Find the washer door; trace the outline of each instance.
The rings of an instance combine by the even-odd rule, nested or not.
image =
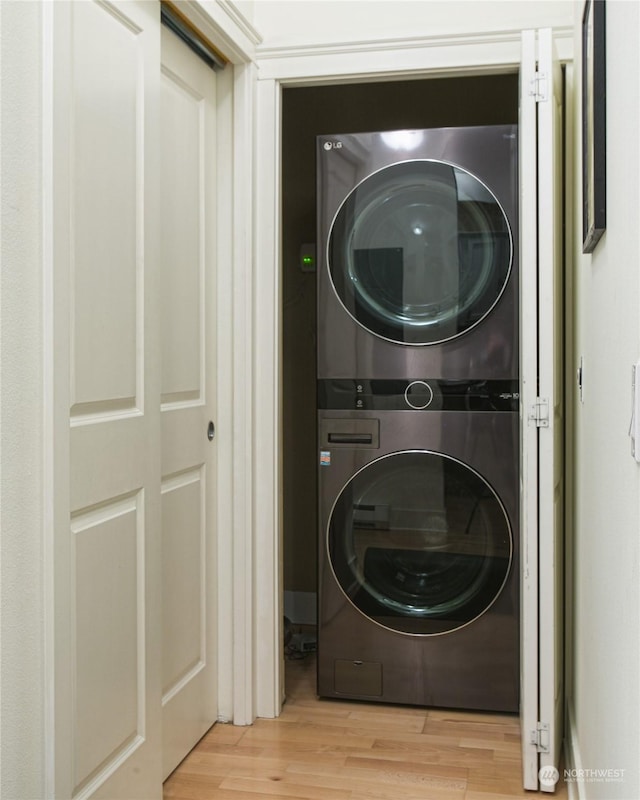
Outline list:
[[[394,342],[416,345],[434,344],[460,336],[478,323],[490,312],[505,288],[511,269],[513,249],[511,232],[505,213],[492,193],[479,179],[459,167],[439,161],[415,160],[395,164],[378,171],[359,184],[347,197],[336,214],[328,240],[327,260],[335,291],[348,313],[371,333]]]
[[[335,503],[328,525],[328,552],[333,571],[344,593],[354,606],[373,621],[393,630],[409,634],[440,634],[460,628],[483,614],[499,595],[509,573],[512,556],[512,536],[505,509],[493,490],[478,473],[454,458],[427,451],[408,451],[385,456],[367,465],[348,482]]]

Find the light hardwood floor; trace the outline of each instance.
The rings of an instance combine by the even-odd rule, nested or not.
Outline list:
[[[284,800],[504,800],[553,796],[526,792],[521,787],[520,733],[518,716],[322,700],[315,696],[315,659],[287,661],[286,684],[287,700],[277,720],[257,720],[250,728],[217,723],[164,784],[164,800],[252,800],[280,798]],[[558,785],[555,797],[567,798],[566,786]]]

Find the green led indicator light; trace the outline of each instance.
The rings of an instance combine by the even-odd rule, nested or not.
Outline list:
[[[310,273],[315,272],[316,266],[316,251],[315,244],[309,242],[300,244],[298,267],[304,272]]]

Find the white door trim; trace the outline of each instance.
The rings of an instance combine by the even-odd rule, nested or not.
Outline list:
[[[262,40],[259,33],[232,0],[225,2],[212,2],[205,0],[179,0],[179,12],[190,21],[200,33],[211,41],[232,64],[250,63],[255,58],[255,48]]]
[[[258,45],[256,54],[261,80],[274,80],[286,85],[296,84],[329,83],[382,80],[441,75],[491,73],[509,71],[519,66],[521,33],[520,28],[471,34],[425,36],[408,39],[367,40],[318,45],[271,47]],[[554,36],[562,58],[571,59],[573,46],[573,29],[568,27],[554,29]]]
[[[260,667],[264,671],[262,679],[256,683],[256,708],[261,716],[273,717],[279,715],[282,698],[281,652],[282,582],[282,518],[279,505],[283,492],[281,469],[282,457],[281,386],[281,328],[282,300],[280,290],[281,251],[280,210],[280,158],[282,135],[280,114],[281,92],[284,87],[322,84],[512,71],[520,68],[521,34],[506,31],[499,48],[487,47],[486,35],[404,42],[368,42],[357,48],[303,48],[257,51],[258,75],[256,125],[258,133],[256,163],[256,218],[255,222],[256,286],[260,288],[255,310],[255,380],[256,397],[254,423],[257,435],[254,465],[256,480],[256,506],[255,551],[260,573],[256,580],[254,602],[258,611]],[[572,57],[572,32],[561,30],[561,56],[569,61]]]
[[[232,514],[231,541],[227,543],[227,556],[232,557],[226,568],[222,561],[221,570],[232,577],[231,593],[227,596],[232,602],[231,627],[228,631],[232,673],[221,675],[231,689],[229,696],[232,700],[231,718],[236,725],[250,724],[256,716],[254,689],[255,658],[254,587],[254,464],[255,456],[253,399],[254,335],[253,199],[253,142],[255,69],[252,64],[234,68],[233,107],[233,148],[231,156],[233,177],[231,206],[232,212],[232,331],[233,399],[232,453],[233,461],[232,484]],[[223,596],[220,609],[221,619],[225,616]],[[224,643],[220,641],[221,657],[224,657]],[[222,699],[225,687],[220,686]]]
[[[219,305],[217,310],[219,371],[230,378],[218,384],[219,417],[216,423],[216,440],[220,452],[218,528],[218,719],[240,725],[250,724],[258,714],[254,685],[263,668],[256,655],[255,566],[254,455],[255,451],[254,392],[255,336],[253,331],[256,305],[253,248],[255,92],[256,72],[253,60],[260,36],[234,3],[215,3],[184,0],[179,8],[199,31],[214,43],[231,62],[218,77],[218,257]]]
[[[281,349],[280,226],[281,217],[280,188],[280,89],[276,81],[257,82],[256,117],[258,143],[256,166],[256,302],[254,312],[256,353],[254,378],[255,384],[255,553],[257,568],[255,578],[256,637],[256,715],[264,717],[273,717],[279,714],[283,698],[283,658],[281,626],[283,615],[282,550],[282,485]],[[271,154],[274,158],[261,158],[261,154]]]

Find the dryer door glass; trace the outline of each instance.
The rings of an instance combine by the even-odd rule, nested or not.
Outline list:
[[[416,345],[435,344],[461,335],[480,322],[491,310],[501,296],[510,275],[513,250],[512,236],[505,213],[495,197],[479,179],[458,167],[438,161],[416,160],[391,165],[369,176],[349,194],[337,212],[329,235],[327,258],[333,286],[348,313],[370,332],[391,341]]]
[[[510,571],[513,550],[511,531],[504,507],[489,484],[475,471],[453,458],[428,451],[394,453],[374,461],[354,476],[342,491],[334,507],[328,526],[328,549],[332,568],[345,595],[366,616],[387,628],[410,634],[439,634],[460,628],[483,614],[500,594]]]

